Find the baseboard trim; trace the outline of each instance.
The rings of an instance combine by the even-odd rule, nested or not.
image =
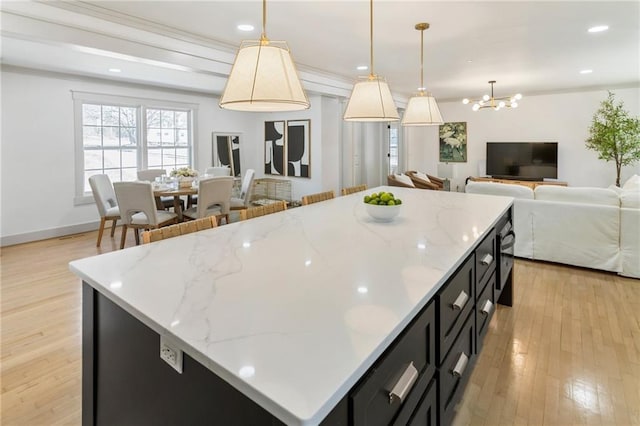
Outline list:
[[[0,237],[0,247],[8,246],[30,242],[47,239],[60,237],[84,232],[98,230],[100,222],[98,221],[84,223],[54,228],[7,236]]]

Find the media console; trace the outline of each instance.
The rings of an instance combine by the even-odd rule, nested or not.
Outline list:
[[[534,190],[538,186],[545,185],[568,186],[567,182],[555,181],[528,180],[509,179],[488,177],[472,177],[468,180],[480,182],[490,182],[519,185],[526,186]]]

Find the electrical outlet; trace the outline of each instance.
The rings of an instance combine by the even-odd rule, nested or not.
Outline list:
[[[183,356],[182,350],[178,349],[178,346],[163,336],[160,336],[160,358],[162,359],[179,373],[182,374]]]

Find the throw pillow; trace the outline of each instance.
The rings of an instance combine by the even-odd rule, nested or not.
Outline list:
[[[401,174],[396,174],[395,177],[397,181],[401,183],[411,187],[415,187],[415,186],[409,177],[405,175]]]
[[[427,175],[424,173],[417,171],[415,174],[415,176],[422,180],[423,180],[430,183],[431,182]]]
[[[634,175],[627,180],[622,187],[622,189],[626,191],[631,190],[640,190],[640,176],[634,174]]]

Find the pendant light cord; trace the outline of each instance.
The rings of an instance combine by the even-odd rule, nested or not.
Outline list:
[[[269,41],[268,40],[266,36],[266,0],[263,0],[263,5],[262,16],[263,14],[262,21],[262,28],[261,41],[264,45],[265,44]]]
[[[420,70],[421,74],[420,85],[420,93],[423,94],[424,92],[424,46],[423,48],[424,42],[424,28],[420,28],[421,36],[421,66]]]
[[[372,79],[374,76],[374,70],[373,65],[374,61],[373,44],[373,0],[370,0],[370,78]]]

